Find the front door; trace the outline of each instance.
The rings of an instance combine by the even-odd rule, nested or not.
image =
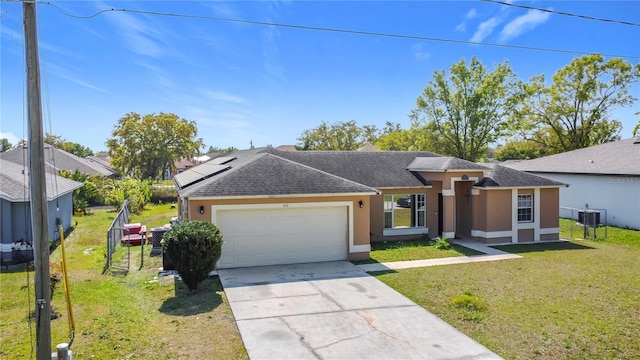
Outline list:
[[[457,238],[471,238],[472,216],[472,193],[473,181],[456,181],[455,184],[455,233]]]

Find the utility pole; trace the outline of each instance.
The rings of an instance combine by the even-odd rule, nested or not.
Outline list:
[[[30,206],[32,233],[34,245],[35,285],[36,352],[37,360],[51,359],[51,305],[49,257],[48,225],[46,187],[46,176],[44,168],[44,155],[41,92],[36,17],[36,4],[28,0],[24,0],[23,5],[23,16],[25,36],[25,50],[27,70],[28,126],[28,136],[30,193]]]

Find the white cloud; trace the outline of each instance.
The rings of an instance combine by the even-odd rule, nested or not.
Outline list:
[[[501,23],[501,19],[497,17],[492,17],[485,21],[480,24],[473,35],[470,40],[472,42],[480,42],[490,35],[497,26]]]
[[[467,20],[475,19],[478,15],[477,11],[475,8],[471,8],[466,14],[464,19],[461,23],[456,26],[455,31],[458,32],[466,32],[466,26]]]
[[[211,99],[216,101],[220,101],[237,103],[242,104],[247,102],[248,101],[244,98],[237,96],[221,91],[210,91],[206,90],[208,91],[204,91],[205,95]]]
[[[424,49],[423,43],[416,43],[411,46],[411,50],[416,61],[421,62],[419,61],[424,61],[430,58],[431,54]]]
[[[548,20],[550,13],[534,10],[530,10],[525,14],[517,17],[505,25],[500,34],[499,42],[504,42],[508,41],[518,36],[527,31],[533,30],[534,28]]]
[[[20,138],[10,132],[0,132],[0,138],[6,138],[14,147],[20,140]]]

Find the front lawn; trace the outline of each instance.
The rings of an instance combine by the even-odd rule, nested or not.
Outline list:
[[[499,249],[523,255],[522,259],[514,260],[409,269],[374,275],[379,279],[506,359],[640,359],[640,232],[627,232],[620,244],[598,241],[581,241],[562,243],[504,246]]]
[[[370,260],[355,262],[359,264],[372,263],[377,263],[401,261],[430,259],[462,256],[479,255],[483,253],[461,246],[453,245],[451,249],[445,250],[439,249],[435,246],[435,242],[427,240],[413,240],[409,241],[399,241],[377,242],[371,244]]]
[[[145,246],[144,263],[140,271],[140,246],[131,248],[132,264],[127,276],[103,275],[106,230],[117,213],[105,210],[94,210],[94,215],[74,218],[78,223],[66,242],[71,295],[76,325],[75,340],[72,347],[74,358],[119,359],[192,359],[197,358],[246,359],[247,355],[219,280],[213,277],[204,282],[196,293],[190,294],[182,282],[174,282],[169,278],[155,278],[162,264],[161,257],[150,257],[150,246]],[[33,288],[33,270],[28,272],[29,286],[23,266],[0,272],[1,295],[0,300],[0,358],[31,358],[35,339],[35,324],[26,320],[34,302]],[[52,321],[52,350],[57,343],[68,342],[68,319],[62,286],[58,286],[52,302],[53,306],[63,317]],[[132,215],[131,222],[141,222],[150,228],[166,224],[178,213],[168,205],[149,205],[141,216]],[[59,247],[51,256],[51,263],[57,263],[61,257]],[[125,248],[118,248],[116,258],[125,257]]]

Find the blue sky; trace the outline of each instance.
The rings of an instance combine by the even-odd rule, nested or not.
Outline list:
[[[66,16],[52,6],[41,4],[37,8],[44,100],[45,130],[98,151],[107,149],[105,143],[118,119],[129,112],[146,113],[171,112],[197,123],[199,134],[207,146],[248,148],[251,140],[255,146],[295,144],[302,131],[326,122],[355,120],[360,124],[374,124],[382,127],[387,120],[409,126],[408,114],[415,106],[415,100],[436,70],[448,69],[454,62],[476,56],[488,67],[507,59],[522,81],[539,74],[551,75],[578,55],[486,46],[317,31],[135,13],[107,12],[86,20]],[[636,65],[640,56],[640,27],[550,14],[481,1],[348,1],[225,2],[211,1],[53,1],[55,5],[70,15],[85,16],[111,8],[215,17],[489,43],[632,56],[626,59]],[[1,2],[0,44],[1,66],[0,136],[12,140],[26,137],[24,46],[22,23],[22,3]],[[604,18],[640,23],[640,1],[519,1],[515,4]],[[639,103],[613,114],[623,123],[622,138],[629,138],[640,108]],[[634,86],[633,95],[640,98],[640,86]]]

